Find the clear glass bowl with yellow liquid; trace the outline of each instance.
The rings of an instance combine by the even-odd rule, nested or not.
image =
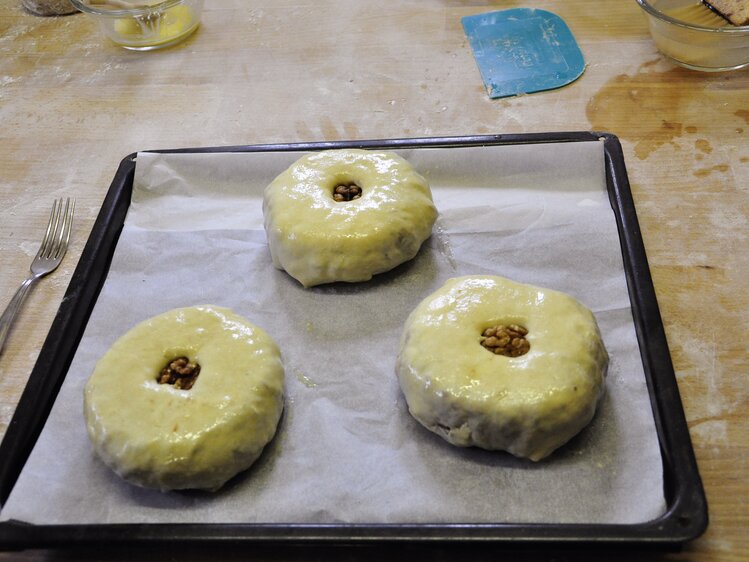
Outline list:
[[[162,48],[176,44],[191,35],[199,26],[204,0],[185,0],[139,1],[124,2],[120,0],[71,0],[74,6],[94,19],[104,34],[115,43],[127,49],[144,51]],[[126,7],[131,4],[135,7]]]
[[[714,12],[699,0],[636,0],[647,16],[651,34],[656,45],[662,53],[683,67],[703,71],[722,71],[738,69],[749,66],[749,26],[735,26]]]

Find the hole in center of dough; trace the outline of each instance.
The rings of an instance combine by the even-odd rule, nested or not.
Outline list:
[[[335,186],[333,192],[333,199],[338,202],[350,201],[361,197],[362,193],[361,187],[354,183],[342,183]]]
[[[509,357],[517,357],[526,354],[530,348],[530,343],[526,338],[528,331],[525,327],[514,324],[508,325],[498,325],[487,328],[482,332],[480,343],[484,348],[497,355],[501,355]]]
[[[189,360],[189,358],[182,356],[171,360],[162,368],[157,379],[158,383],[163,384],[171,384],[177,389],[189,390],[194,384],[200,372],[200,365]]]

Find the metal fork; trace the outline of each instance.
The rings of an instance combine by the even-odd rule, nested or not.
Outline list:
[[[54,201],[46,231],[38,252],[32,262],[29,275],[24,281],[14,295],[6,309],[0,317],[0,354],[2,354],[10,329],[30,289],[37,280],[53,271],[58,267],[67,251],[75,206],[75,200],[67,198],[64,204],[62,199]]]

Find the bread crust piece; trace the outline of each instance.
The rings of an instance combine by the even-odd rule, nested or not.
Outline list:
[[[703,3],[710,7],[734,25],[739,26],[745,26],[749,25],[749,1],[745,0],[702,0]]]
[[[593,314],[575,299],[563,293],[514,282],[497,276],[469,276],[451,279],[440,289],[422,301],[409,316],[402,336],[396,371],[411,414],[424,426],[455,445],[507,451],[516,456],[538,461],[568,441],[590,422],[602,393],[609,359]],[[525,326],[530,347],[527,353],[517,357],[497,355],[481,346],[481,336],[485,329],[499,324]]]
[[[274,267],[285,271],[306,287],[338,281],[349,282],[368,281],[375,275],[389,270],[415,257],[424,241],[430,236],[437,214],[427,182],[407,161],[394,153],[353,149],[323,151],[303,156],[282,173],[265,189],[263,204],[264,223]],[[341,202],[334,199],[335,186],[353,184],[361,188],[361,195],[355,199]]]
[[[275,433],[283,407],[283,368],[277,346],[266,333],[226,308],[207,305],[172,310],[151,318],[134,327],[116,341],[98,362],[84,390],[84,410],[87,430],[95,452],[111,469],[128,481],[139,486],[164,490],[181,489],[216,490],[236,474],[252,465]],[[160,384],[156,379],[165,363],[183,355],[201,366],[200,372],[192,388],[181,390],[170,384]]]

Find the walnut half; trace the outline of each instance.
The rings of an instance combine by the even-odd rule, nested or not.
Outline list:
[[[495,354],[510,357],[517,357],[526,354],[530,348],[530,344],[526,338],[528,330],[521,326],[513,324],[507,326],[501,325],[494,326],[484,329],[480,342],[483,347]]]
[[[176,389],[189,390],[193,386],[200,372],[201,368],[199,364],[192,362],[186,357],[182,356],[171,360],[162,368],[157,379],[158,383],[163,384],[172,384]]]
[[[361,187],[355,184],[349,184],[347,185],[341,184],[334,187],[333,196],[334,200],[338,202],[350,201],[361,197],[362,191]]]

